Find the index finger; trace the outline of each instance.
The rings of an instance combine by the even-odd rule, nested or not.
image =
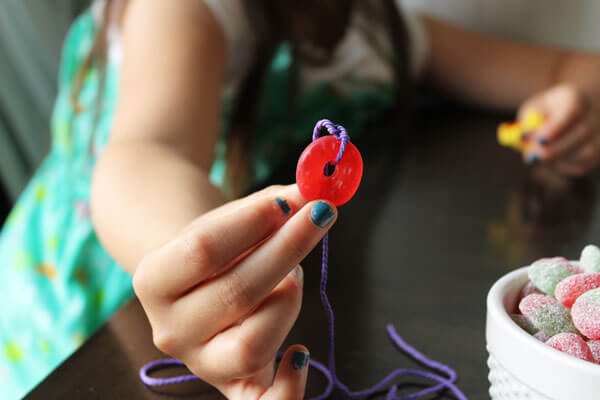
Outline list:
[[[138,293],[147,287],[157,294],[168,297],[176,297],[185,293],[206,279],[218,273],[255,246],[271,235],[275,231],[293,214],[306,203],[296,187],[292,185],[278,190],[271,190],[263,195],[256,195],[242,199],[233,206],[206,218],[200,218],[175,239],[145,258],[138,268],[134,277],[134,285]]]
[[[585,107],[584,100],[578,92],[571,88],[556,88],[553,94],[548,94],[544,100],[540,111],[547,116],[544,124],[538,131],[535,136],[542,145],[557,138],[569,128],[583,114]]]

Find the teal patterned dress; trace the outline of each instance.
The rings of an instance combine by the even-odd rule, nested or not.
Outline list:
[[[51,122],[52,144],[49,153],[18,200],[0,233],[0,299],[2,306],[0,314],[0,399],[8,400],[22,397],[71,354],[125,302],[133,295],[130,276],[111,258],[97,238],[90,217],[89,201],[91,176],[96,161],[107,141],[114,112],[118,86],[118,65],[108,63],[102,80],[98,68],[92,67],[87,74],[75,108],[70,97],[75,76],[91,48],[97,31],[97,26],[90,12],[86,12],[74,22],[64,43],[59,78],[59,91]],[[322,84],[300,95],[297,112],[304,117],[290,130],[286,121],[287,113],[280,100],[286,96],[290,58],[284,46],[274,60],[269,74],[265,99],[260,109],[260,135],[256,139],[253,170],[256,185],[266,179],[281,153],[281,146],[297,141],[309,143],[313,123],[324,116],[343,123],[351,131],[359,128],[365,121],[391,104],[392,90],[386,85],[366,82],[366,89],[343,95],[331,85]],[[217,157],[210,178],[218,185],[222,182],[225,147],[222,138],[215,149]],[[226,116],[229,108],[225,100],[224,109]],[[96,101],[102,92],[101,102]]]

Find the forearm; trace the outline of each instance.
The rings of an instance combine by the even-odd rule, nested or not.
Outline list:
[[[155,141],[137,139],[109,144],[96,166],[92,183],[91,203],[94,226],[101,241],[110,254],[129,272],[133,273],[141,258],[150,251],[174,237],[181,229],[195,218],[223,203],[224,200],[219,190],[209,182],[207,171],[168,146]]]
[[[600,56],[594,53],[574,52],[569,52],[562,59],[556,75],[556,83],[567,83],[572,85],[584,94],[587,98],[600,98]]]
[[[598,74],[600,63],[598,56],[497,39],[473,33],[432,18],[424,17],[423,19],[430,38],[431,49],[425,77],[426,83],[444,91],[458,100],[499,108],[515,108],[530,96],[560,82],[572,83],[587,89],[591,86],[598,86]]]

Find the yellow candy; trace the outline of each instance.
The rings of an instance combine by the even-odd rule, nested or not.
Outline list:
[[[500,124],[497,131],[498,141],[500,145],[513,148],[522,152],[527,151],[528,147],[531,146],[530,142],[524,139],[524,135],[540,128],[543,124],[545,120],[544,116],[540,113],[534,110],[527,110],[523,118],[513,122]]]
[[[544,116],[540,113],[532,109],[526,111],[524,117],[520,123],[523,128],[524,132],[529,132],[534,131],[541,127],[544,124],[545,120]]]
[[[498,131],[498,141],[502,146],[511,147],[516,149],[522,151],[524,143],[522,139],[523,131],[521,127],[516,121],[512,123],[503,123],[499,126]]]

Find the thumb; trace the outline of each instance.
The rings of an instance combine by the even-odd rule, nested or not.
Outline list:
[[[306,347],[299,345],[292,345],[285,353],[280,362],[273,384],[264,394],[260,400],[300,400],[304,398],[309,366],[309,353]]]

